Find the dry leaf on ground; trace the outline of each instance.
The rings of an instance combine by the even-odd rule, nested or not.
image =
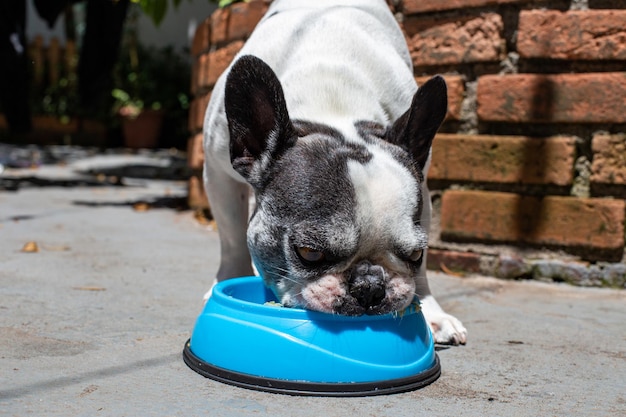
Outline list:
[[[27,253],[34,253],[39,252],[39,247],[37,243],[33,241],[29,241],[31,242],[27,242],[22,248],[21,251]]]
[[[136,211],[141,211],[139,212],[147,211],[150,209],[150,205],[148,203],[142,202],[138,202],[133,204],[133,209]]]
[[[215,225],[215,221],[209,216],[211,215],[207,213],[202,209],[198,209],[194,211],[194,218],[199,224],[203,225],[216,227]]]
[[[444,263],[440,263],[440,267],[443,272],[449,275],[459,277],[463,277],[466,275],[463,273],[454,271],[447,267]]]

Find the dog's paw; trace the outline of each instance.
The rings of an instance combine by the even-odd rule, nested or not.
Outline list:
[[[442,344],[449,344],[454,345],[465,344],[467,340],[467,330],[460,321],[453,316],[442,312],[442,313],[431,315],[428,320],[430,326],[434,337],[435,343]]]
[[[445,312],[439,305],[432,295],[429,295],[420,300],[423,314],[430,327],[434,337],[435,342],[439,344],[457,345],[466,343],[467,337],[467,330],[459,320],[453,316]]]

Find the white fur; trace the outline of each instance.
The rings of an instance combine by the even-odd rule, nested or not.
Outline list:
[[[427,236],[423,231],[417,230],[412,221],[412,215],[417,207],[417,189],[415,179],[408,170],[388,154],[380,150],[375,146],[369,146],[373,156],[371,161],[365,164],[354,161],[348,163],[350,175],[356,192],[357,200],[357,217],[362,225],[367,225],[361,228],[368,233],[366,241],[370,241],[375,245],[382,239],[386,239],[402,237],[409,240],[405,242],[388,242],[398,244],[403,247],[412,247],[416,249],[426,248],[427,242]]]
[[[336,299],[346,296],[347,290],[346,283],[340,275],[329,274],[319,278],[313,283],[304,286],[301,293],[298,295],[300,299],[298,304],[317,311],[332,311]]]
[[[420,299],[423,313],[427,319],[433,333],[435,341],[438,343],[465,344],[467,339],[467,331],[461,322],[453,316],[444,312],[438,303],[431,294]]]
[[[323,123],[338,129],[349,140],[359,140],[354,128],[354,122],[365,119],[385,125],[397,120],[408,107],[416,90],[410,56],[403,36],[385,1],[363,0],[275,0],[239,54],[255,55],[267,63],[280,79],[291,118]],[[219,226],[221,247],[221,263],[217,280],[253,273],[246,242],[247,204],[251,189],[230,165],[228,127],[224,107],[224,88],[228,69],[215,85],[204,122],[205,185],[213,214]],[[421,221],[422,231],[399,219],[411,219],[406,214],[416,207],[416,184],[406,169],[380,150],[370,146],[373,158],[368,165],[350,164],[350,174],[357,191],[358,201],[357,214],[361,222],[369,227],[369,242],[361,250],[366,251],[372,248],[376,238],[388,239],[393,236],[405,236],[400,231],[413,230],[404,246],[425,249],[431,209],[428,190],[424,185],[421,190],[424,203]],[[415,291],[421,298],[423,311],[438,343],[465,343],[467,331],[458,320],[444,312],[431,294],[426,277],[426,262],[424,258],[418,277],[408,280],[406,276],[394,275],[392,292]],[[326,309],[330,300],[345,291],[345,284],[330,275],[321,279],[318,285],[304,289],[311,292],[307,299]],[[394,264],[392,269],[398,270],[398,260],[393,254],[385,253],[378,256],[385,262]],[[321,10],[344,5],[321,19],[316,18]],[[389,200],[388,195],[403,196]]]

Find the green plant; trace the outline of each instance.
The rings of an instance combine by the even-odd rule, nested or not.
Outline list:
[[[209,0],[215,3],[218,3],[218,6],[222,8],[234,3],[243,2],[249,2],[249,0]]]
[[[163,115],[162,144],[169,146],[180,146],[188,138],[188,111],[190,104],[191,67],[189,53],[175,50],[172,46],[162,47],[147,47],[139,42],[137,31],[137,22],[141,9],[136,5],[132,5],[127,18],[126,29],[123,38],[118,61],[113,72],[113,83],[110,92],[112,115],[115,116],[113,123],[117,124],[125,118],[135,118],[145,109],[160,110]]]
[[[144,100],[139,98],[134,98],[130,93],[119,88],[114,88],[112,91],[112,95],[115,100],[113,107],[114,113],[122,117],[129,118],[135,118],[146,108]],[[163,107],[159,101],[153,101],[148,108],[154,110],[159,110]]]
[[[119,60],[114,70],[113,77],[114,84],[111,93],[114,99],[113,108],[114,113],[134,117],[143,109],[158,109],[171,110],[179,108],[186,109],[189,103],[189,98],[187,93],[189,89],[191,68],[189,62],[174,50],[171,46],[159,48],[143,46],[139,41],[137,31],[138,9],[134,7],[129,11],[126,31],[122,42]]]
[[[57,81],[46,86],[40,90],[36,90],[31,93],[31,110],[33,114],[52,116],[56,117],[61,123],[66,124],[70,122],[71,118],[77,114],[78,107],[78,95],[76,87],[75,75],[66,77],[62,77]]]
[[[191,69],[188,61],[175,51],[173,47],[154,48],[132,43],[123,47],[120,61],[114,71],[114,86],[110,94],[114,97],[113,109],[114,113],[124,117],[135,117],[144,109],[164,110],[169,116],[185,118],[190,103],[189,90]]]
[[[134,3],[139,4],[144,14],[151,18],[151,19],[156,26],[159,26],[167,13],[169,0],[130,0]],[[219,7],[225,7],[233,3],[241,2],[247,0],[207,0],[210,2],[217,3]],[[170,0],[174,7],[174,8],[178,7],[182,0]]]

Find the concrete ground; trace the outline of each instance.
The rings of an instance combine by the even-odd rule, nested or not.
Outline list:
[[[170,203],[185,195],[184,183],[172,181],[124,180],[125,186],[97,185],[92,181],[64,182],[67,187],[30,182],[15,191],[0,191],[0,416],[250,416],[273,415],[298,416],[397,416],[420,415],[447,416],[626,416],[626,291],[589,289],[534,282],[510,282],[484,277],[462,278],[431,272],[431,284],[442,306],[462,320],[470,332],[468,345],[441,349],[442,375],[434,384],[415,392],[367,398],[331,398],[297,397],[246,390],[211,381],[196,374],[183,363],[181,352],[201,309],[201,298],[215,273],[218,260],[217,233],[196,221],[192,212],[175,210]],[[74,175],[69,167],[49,175]],[[17,171],[6,170],[1,176],[17,175]]]

